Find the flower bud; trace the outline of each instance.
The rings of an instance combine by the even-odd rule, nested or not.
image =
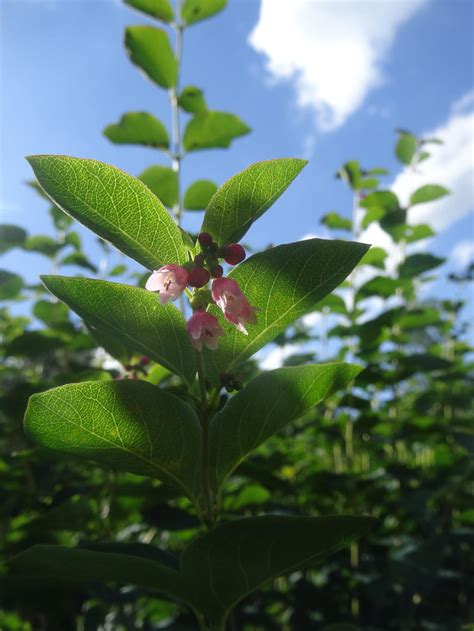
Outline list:
[[[216,265],[211,268],[211,274],[212,278],[218,278],[222,277],[224,271],[222,266],[220,265]]]
[[[201,267],[204,265],[206,258],[204,254],[202,253],[198,253],[200,254],[197,254],[194,260],[194,264],[197,266]]]
[[[205,232],[201,232],[198,237],[198,240],[201,246],[201,247],[206,248],[212,245],[213,241],[212,237],[209,233]]]
[[[200,288],[207,284],[210,278],[210,274],[205,268],[201,267],[196,267],[189,273],[188,280],[188,284],[192,287]]]
[[[224,246],[221,250],[222,255],[226,262],[231,265],[236,265],[241,262],[246,258],[246,254],[244,248],[240,244],[234,243],[227,246]]]

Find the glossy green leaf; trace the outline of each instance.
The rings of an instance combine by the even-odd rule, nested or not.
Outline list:
[[[59,276],[43,276],[42,280],[48,289],[86,321],[89,326],[107,330],[129,350],[144,354],[165,366],[189,382],[193,379],[195,372],[195,354],[185,330],[185,319],[172,303],[163,307],[159,302],[156,295],[145,290],[107,281]]]
[[[150,26],[128,26],[125,31],[125,46],[129,54],[131,61],[136,65],[155,83],[164,88],[171,88],[175,86],[177,78],[177,62],[169,41],[168,35],[165,30]]]
[[[290,422],[302,416],[334,392],[348,384],[361,370],[360,366],[345,364],[324,364],[282,368],[262,374],[251,380],[245,387],[229,400],[225,406],[212,420],[210,425],[211,459],[210,477],[213,488],[218,490],[225,478],[256,448]]]
[[[325,225],[330,229],[350,231],[352,230],[352,222],[350,219],[343,217],[336,212],[330,212],[323,216],[321,220],[321,224]]]
[[[425,253],[418,253],[407,257],[399,266],[399,273],[401,278],[411,278],[424,273],[441,265],[445,262],[446,259]]]
[[[177,172],[170,168],[159,165],[154,165],[146,169],[140,174],[139,178],[160,200],[167,208],[172,208],[178,201],[179,192],[178,191],[178,179]]]
[[[208,205],[212,197],[218,189],[217,185],[213,182],[209,180],[197,180],[186,191],[184,199],[184,208],[187,210],[204,210]]]
[[[124,0],[125,4],[156,19],[160,20],[167,23],[172,22],[174,18],[174,14],[172,6],[169,0]]]
[[[186,151],[193,151],[211,148],[227,148],[235,138],[248,134],[251,130],[243,121],[234,114],[217,111],[204,111],[195,115],[188,123],[185,129],[183,137],[183,145]]]
[[[0,270],[0,300],[9,300],[17,297],[20,293],[23,288],[23,281],[22,277],[14,273],[4,270]]]
[[[418,146],[418,142],[415,136],[411,135],[413,134],[402,132],[400,135],[398,141],[396,145],[395,150],[396,155],[401,162],[406,165],[410,165],[412,161]]]
[[[419,188],[411,195],[410,202],[412,206],[416,204],[430,202],[443,197],[449,194],[451,192],[449,190],[441,186],[432,184],[428,184],[423,186]]]
[[[306,164],[306,160],[294,159],[279,159],[257,162],[229,179],[220,187],[210,201],[203,222],[202,230],[210,233],[219,245],[239,241],[248,230],[254,221],[260,217],[281,195],[300,172]]]
[[[60,156],[30,156],[28,159],[42,188],[57,205],[100,236],[149,269],[155,269],[166,263],[183,263],[189,258],[180,231],[166,209],[152,192],[139,180],[114,167],[98,161]]]
[[[60,264],[62,266],[74,266],[89,270],[94,273],[97,273],[97,268],[87,257],[83,252],[76,251],[72,253],[61,259]]]
[[[218,351],[204,351],[207,365],[207,375],[215,381],[219,373],[233,371],[245,360],[283,331],[287,326],[300,317],[312,311],[321,299],[325,297],[343,281],[355,267],[368,248],[366,244],[334,240],[309,239],[303,241],[275,247],[254,255],[232,270],[229,276],[236,280],[252,305],[261,309],[257,314],[257,324],[248,326],[249,335],[245,336],[232,325],[224,321],[217,306],[211,307],[212,312],[219,316],[226,335],[220,339]]]
[[[227,0],[184,0],[181,10],[181,15],[184,25],[191,25],[197,22],[211,17],[225,8],[227,4]]]
[[[179,486],[189,498],[194,499],[198,492],[200,480],[199,476],[201,433],[199,421],[193,409],[179,398],[143,381],[124,380],[115,382],[89,382],[65,385],[34,395],[30,399],[25,417],[25,431],[31,439],[45,447],[97,461],[102,464],[133,473],[155,477],[166,483]]]
[[[183,88],[178,98],[178,104],[186,112],[194,114],[207,110],[207,106],[203,91],[195,86],[190,85]]]
[[[167,129],[159,120],[150,114],[145,112],[130,112],[123,115],[118,123],[107,126],[102,133],[111,141],[118,144],[137,144],[155,148],[167,149],[169,146],[169,138]]]
[[[6,224],[0,224],[0,255],[12,249],[23,245],[27,237],[27,233],[24,229],[14,225]]]
[[[183,554],[181,571],[186,579],[194,607],[204,615],[210,623],[217,625],[223,623],[232,607],[245,596],[273,578],[319,563],[329,555],[346,546],[351,541],[367,534],[375,524],[375,520],[369,517],[353,517],[349,516],[323,517],[263,516],[224,523],[190,544]]]

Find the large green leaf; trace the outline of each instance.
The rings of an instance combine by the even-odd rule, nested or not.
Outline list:
[[[175,86],[177,78],[177,62],[169,41],[168,35],[164,30],[150,26],[128,26],[125,31],[125,46],[130,56],[131,61],[141,69],[155,83],[164,88],[171,88]]]
[[[343,387],[360,372],[361,366],[338,363],[281,368],[258,376],[249,382],[244,389],[237,393],[212,420],[210,425],[211,457],[211,484],[216,491],[228,475],[257,447],[291,421],[300,417],[335,391]]]
[[[271,579],[320,562],[329,555],[344,547],[351,541],[368,533],[375,523],[373,518],[342,516],[314,518],[310,517],[264,516],[224,523],[190,544],[183,554],[181,571],[187,582],[194,608],[201,611],[210,623],[217,625],[222,624],[228,613],[238,601]]]
[[[257,162],[231,178],[220,187],[209,202],[204,219],[202,230],[210,233],[220,245],[240,240],[255,220],[261,216],[280,196],[301,171],[307,162],[300,159],[278,159],[266,161]]]
[[[148,186],[148,187],[160,200],[163,204],[169,208],[173,207],[178,201],[179,192],[177,172],[170,168],[159,165],[154,165],[144,170],[138,178]]]
[[[179,486],[191,500],[198,495],[200,479],[199,475],[200,461],[201,431],[199,421],[193,409],[179,398],[144,381],[123,380],[114,382],[86,382],[65,385],[31,396],[25,416],[25,431],[31,439],[45,447],[91,459],[120,470],[155,477],[166,483]]]
[[[192,151],[211,148],[225,148],[229,147],[233,139],[246,134],[252,130],[234,114],[217,111],[202,111],[194,116],[187,125],[183,137],[183,145],[186,151]]]
[[[221,11],[227,4],[227,0],[184,0],[181,10],[181,14],[182,20],[185,25],[191,25],[197,22],[208,18]]]
[[[195,354],[185,330],[185,320],[177,308],[170,304],[162,307],[155,294],[142,289],[101,280],[55,276],[43,276],[42,280],[49,290],[85,320],[89,326],[104,329],[110,333],[129,350],[142,353],[157,361],[190,382],[193,378],[196,370],[195,361]]]
[[[124,0],[125,4],[137,10],[153,17],[167,23],[173,21],[174,15],[172,6],[168,0]]]
[[[249,335],[245,336],[222,318],[217,307],[211,307],[212,312],[219,316],[226,335],[220,338],[218,351],[204,351],[208,376],[215,382],[219,373],[233,371],[246,359],[273,339],[295,320],[313,310],[319,301],[339,285],[350,273],[367,250],[369,246],[359,243],[334,240],[310,239],[298,242],[275,247],[254,255],[232,270],[229,276],[237,281],[252,305],[261,309],[257,314],[257,324],[248,326]]]
[[[25,230],[15,225],[5,224],[0,224],[0,254],[2,254],[13,248],[22,246],[27,238],[27,234]]]
[[[215,183],[209,180],[196,180],[187,190],[184,197],[184,208],[187,210],[204,210],[207,206],[218,188]]]
[[[432,184],[427,184],[417,189],[411,196],[410,201],[410,205],[414,205],[416,204],[430,202],[443,197],[449,194],[451,192],[449,190],[441,186]]]
[[[54,202],[66,212],[122,251],[149,269],[155,269],[166,263],[183,263],[189,258],[179,229],[163,205],[151,191],[139,180],[114,167],[98,161],[61,156],[38,156],[29,156],[28,159],[42,188]]]
[[[130,112],[123,115],[118,123],[107,126],[103,132],[106,137],[113,142],[119,144],[136,144],[143,145],[154,148],[169,148],[169,138],[167,129],[159,120],[150,114],[145,112]]]

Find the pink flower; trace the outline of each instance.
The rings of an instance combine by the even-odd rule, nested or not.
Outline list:
[[[229,278],[216,278],[212,284],[212,298],[223,312],[225,319],[236,326],[238,330],[247,335],[249,335],[244,325],[247,323],[256,324],[256,308],[250,305],[244,294],[242,292],[237,282]]]
[[[210,350],[216,350],[218,347],[218,338],[225,333],[215,316],[202,310],[197,310],[190,318],[187,323],[187,331],[193,345],[196,350],[201,351],[203,342]]]
[[[187,270],[177,265],[170,264],[162,267],[158,270],[154,271],[147,281],[145,287],[148,291],[160,292],[160,302],[163,306],[171,300],[176,300],[187,286],[188,282],[188,274]]]

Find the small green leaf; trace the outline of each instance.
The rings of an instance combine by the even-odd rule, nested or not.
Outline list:
[[[382,248],[378,247],[371,247],[361,260],[361,264],[369,265],[381,269],[385,269],[385,260],[388,255],[386,251]]]
[[[382,209],[386,213],[400,210],[400,206],[398,198],[392,191],[386,190],[381,190],[369,194],[360,201],[360,206],[367,209],[378,208]]]
[[[144,354],[165,366],[189,382],[193,379],[196,370],[195,363],[195,354],[185,330],[185,319],[174,305],[162,306],[154,294],[145,290],[107,281],[59,276],[43,276],[42,280],[48,289],[86,321],[89,326],[106,330],[130,350]]]
[[[64,246],[64,244],[59,243],[54,239],[46,235],[32,235],[27,238],[23,244],[23,248],[28,251],[39,253],[51,258],[55,256]]]
[[[210,424],[211,484],[217,492],[225,479],[249,454],[266,440],[290,422],[302,416],[337,390],[347,385],[361,370],[360,366],[345,364],[310,365],[282,368],[262,374],[251,380],[243,389],[230,399],[223,409],[215,415]]]
[[[236,280],[251,304],[260,309],[257,313],[257,324],[248,326],[249,335],[245,336],[222,318],[220,310],[215,306],[209,309],[218,316],[226,334],[220,341],[218,351],[204,351],[207,377],[217,382],[219,373],[233,372],[245,360],[282,332],[287,326],[300,317],[314,310],[315,306],[344,280],[355,267],[368,248],[366,244],[334,240],[309,239],[303,241],[274,247],[254,255],[232,270],[229,276]]]
[[[395,150],[396,155],[401,162],[406,165],[410,165],[412,161],[418,146],[418,142],[415,136],[414,137],[411,133],[405,132],[400,133],[398,141],[396,145]]]
[[[169,146],[169,138],[167,129],[159,120],[150,114],[145,112],[130,112],[123,115],[118,123],[107,126],[102,133],[111,141],[118,144],[137,144],[155,148],[167,149]]]
[[[197,180],[186,191],[184,199],[184,208],[187,210],[197,210],[195,211],[203,210],[207,207],[212,197],[218,189],[217,185],[213,182],[209,180]]]
[[[362,174],[359,162],[355,160],[352,160],[345,163],[337,172],[336,176],[341,179],[347,184],[354,190],[358,190]]]
[[[169,0],[124,0],[125,4],[139,11],[164,22],[169,23],[173,21],[174,17],[174,12]]]
[[[443,264],[446,259],[429,254],[419,253],[407,257],[399,266],[399,273],[401,278],[411,278],[422,274]]]
[[[342,216],[336,212],[330,212],[323,216],[320,223],[327,226],[329,229],[339,230],[352,231],[352,221],[349,219]]]
[[[429,238],[435,235],[435,233],[429,225],[425,224],[421,224],[414,226],[408,226],[406,231],[405,236],[407,243],[412,243],[424,239]]]
[[[177,203],[179,194],[178,189],[178,179],[177,172],[170,168],[159,165],[154,165],[146,169],[140,174],[139,178],[160,200],[166,207],[171,208]]]
[[[97,268],[87,257],[83,252],[76,251],[72,253],[61,259],[60,264],[62,266],[74,266],[89,270],[94,273],[97,273]]]
[[[396,280],[385,276],[376,276],[365,283],[359,288],[356,294],[356,301],[364,299],[375,295],[381,297],[388,298],[396,294],[396,290],[400,287],[400,283]]]
[[[451,192],[449,190],[443,187],[438,185],[429,184],[423,186],[418,189],[411,195],[410,202],[412,206],[416,204],[430,202],[443,197],[449,194]]]
[[[197,22],[211,17],[225,8],[227,4],[227,0],[184,0],[181,11],[181,15],[184,25],[191,25]]]
[[[205,100],[203,91],[196,87],[191,85],[184,88],[178,98],[178,103],[183,110],[189,113],[196,114],[207,110],[207,105]]]
[[[188,259],[187,249],[183,242],[180,230],[156,196],[139,180],[114,167],[98,161],[61,156],[31,156],[27,159],[31,165],[40,184],[54,203],[100,236],[149,269],[155,269],[166,263],[185,263]]]
[[[171,88],[175,86],[177,78],[177,62],[169,41],[168,35],[164,30],[149,26],[128,26],[125,31],[125,46],[133,63],[143,70],[146,75],[155,83],[164,88]]]
[[[47,300],[41,300],[36,302],[33,308],[33,315],[51,328],[56,329],[70,328],[69,314],[69,310],[66,305],[59,302],[54,303]]]
[[[249,133],[252,130],[234,114],[217,111],[204,111],[197,114],[189,121],[184,132],[183,139],[183,144],[186,151],[193,151],[211,148],[225,148],[229,147],[233,139]]]
[[[34,395],[30,398],[25,417],[25,431],[30,438],[45,447],[97,461],[102,464],[133,473],[155,477],[166,483],[179,486],[190,499],[194,499],[198,492],[200,481],[199,477],[201,434],[199,421],[193,409],[180,399],[143,381],[124,380],[115,382],[87,382],[62,386]]]
[[[22,277],[9,271],[0,269],[0,300],[9,300],[17,297],[20,293],[24,286]]]
[[[8,224],[0,224],[0,255],[14,248],[23,246],[24,243],[27,237],[27,232],[23,229],[17,226]]]
[[[301,171],[307,162],[300,159],[278,159],[255,163],[226,181],[217,191],[210,201],[203,222],[202,230],[210,233],[219,245],[239,241],[248,230],[254,221],[260,217],[282,194]]]

